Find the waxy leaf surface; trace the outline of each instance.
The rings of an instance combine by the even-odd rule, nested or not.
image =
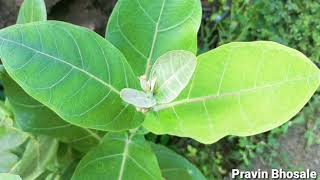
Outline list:
[[[126,133],[110,133],[105,136],[103,142],[99,146],[95,148],[84,157],[80,162],[73,176],[72,180],[102,179],[106,178],[113,180],[130,180],[153,179],[158,180],[162,179],[161,174],[156,157],[151,148],[142,135],[134,134],[129,135]]]
[[[3,74],[1,78],[5,89],[5,94],[14,114],[15,120],[19,126],[23,131],[30,132],[36,134],[42,134],[50,136],[57,138],[62,141],[71,145],[75,148],[81,151],[87,151],[92,147],[99,143],[99,135],[93,130],[88,129],[74,126],[70,124],[63,120],[51,110],[31,97],[20,88],[7,74]]]
[[[157,157],[163,177],[167,180],[175,180],[179,179],[188,180],[206,180],[206,179],[202,174],[194,165],[184,158],[166,147],[161,145],[151,143],[151,146],[153,150]]]
[[[37,134],[43,134],[55,137],[64,142],[69,143],[75,148],[81,151],[88,151],[90,148],[98,143],[98,138],[94,131],[74,126],[70,124],[63,120],[51,110],[25,93],[23,89],[9,77],[7,73],[3,72],[1,75],[2,82],[5,89],[5,94],[10,105],[14,113],[15,121],[18,123],[19,127],[25,131]],[[46,13],[44,2],[43,0],[25,0],[22,5],[20,9],[18,21],[19,24],[29,23],[35,21],[45,21],[47,16]]]
[[[190,52],[186,51],[179,51],[171,51],[162,56],[158,58],[152,69],[151,74],[151,78],[156,80],[154,91],[154,95],[156,99],[158,104],[168,103],[175,99],[188,84],[193,74],[196,67],[196,58],[194,54]]]
[[[21,24],[28,23],[32,22],[43,21],[47,20],[47,15],[46,8],[44,0],[24,0],[20,8],[19,15],[18,14],[17,24]]]
[[[198,59],[197,67],[194,75],[190,83],[178,98],[174,102],[153,107],[153,112],[148,113],[144,125],[149,130],[157,134],[168,134],[193,138],[203,143],[213,143],[227,135],[247,136],[264,132],[283,124],[295,115],[308,101],[318,87],[320,81],[318,68],[306,57],[300,52],[276,43],[261,41],[263,42],[240,43],[231,43],[218,48],[202,55]]]
[[[152,66],[156,59],[167,52],[173,50],[186,50],[195,53],[197,52],[197,33],[200,26],[201,18],[201,4],[200,0],[159,0],[155,1],[147,0],[119,0],[116,5],[110,18],[107,29],[106,38],[123,52],[136,74],[140,76],[145,73],[149,74]]]
[[[133,89],[127,88],[126,88],[121,91],[120,95],[124,102],[134,105],[135,107],[142,108],[148,108],[152,107],[157,104],[156,103],[155,99],[149,95],[145,92]]]
[[[66,23],[55,21],[46,21],[13,26],[0,31],[0,57],[9,75],[30,95],[41,103],[47,106],[65,120],[73,124],[84,127],[94,129],[115,131],[129,129],[139,126],[142,120],[141,114],[136,113],[134,106],[124,105],[120,97],[120,90],[127,87],[131,87],[135,88],[139,85],[134,74],[121,52],[100,36],[84,28]]]

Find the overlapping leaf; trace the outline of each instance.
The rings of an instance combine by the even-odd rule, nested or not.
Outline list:
[[[15,116],[15,120],[18,124],[20,128],[25,131],[37,134],[43,134],[55,137],[65,142],[69,143],[77,149],[81,151],[88,151],[90,148],[98,143],[99,139],[98,135],[94,131],[87,129],[79,128],[72,125],[63,120],[57,115],[48,108],[31,97],[9,77],[4,70],[1,75],[2,82],[5,89],[5,93],[7,100],[10,104],[14,112]],[[20,9],[17,23],[23,24],[28,23],[35,21],[45,21],[47,16],[46,13],[45,4],[43,0],[25,0],[22,5]]]
[[[197,49],[197,33],[200,26],[201,18],[201,4],[200,0],[159,0],[155,1],[137,0],[120,0],[114,9],[109,21],[107,29],[106,38],[123,52],[133,69],[137,75],[148,74],[153,64],[157,58],[171,50],[187,50],[196,53]]]
[[[15,154],[10,151],[12,151],[21,145],[27,140],[28,136],[26,133],[19,131],[19,130],[12,127],[8,127],[0,125],[0,173],[6,173],[10,171],[18,161],[19,157]]]
[[[27,132],[38,134],[43,134],[51,136],[57,138],[62,141],[70,144],[77,149],[81,151],[88,151],[92,147],[99,143],[99,137],[98,133],[93,130],[77,127],[70,124],[63,120],[51,110],[31,97],[27,94],[5,73],[2,77],[2,81],[5,88],[5,92],[7,99],[11,106],[15,115],[15,120],[18,124],[21,129]]]
[[[81,161],[77,168],[72,180],[102,179],[110,179],[125,180],[130,179],[130,180],[153,179],[158,180],[162,179],[160,170],[158,166],[157,160],[149,145],[145,140],[142,135],[134,134],[129,135],[124,132],[122,133],[110,133],[106,135],[103,141],[99,146],[95,148],[84,157]]]
[[[176,101],[166,104],[160,105],[155,107],[153,112],[148,113],[144,126],[149,130],[158,134],[169,134],[190,137],[204,143],[212,143],[227,135],[248,136],[270,130],[284,123],[294,116],[307,102],[318,87],[320,82],[320,76],[318,68],[307,58],[301,53],[297,51],[273,42],[253,42],[251,43],[232,43],[220,47],[205,54],[201,55],[198,59],[198,64],[192,80]]]
[[[38,136],[38,137],[30,139],[23,155],[19,161],[15,166],[11,168],[10,173],[20,175],[23,179],[24,180],[33,180],[38,178],[41,174],[45,172],[48,165],[53,161],[55,156],[56,156],[58,146],[58,142],[57,140],[50,137],[44,136]]]
[[[163,177],[167,180],[175,180],[179,179],[188,180],[204,180],[206,179],[198,169],[186,159],[169,149],[164,146],[151,143],[151,146],[157,157]]]
[[[128,129],[136,127],[141,123],[141,114],[136,113],[134,107],[123,104],[119,94],[120,90],[127,87],[132,87],[136,88],[138,83],[130,67],[121,53],[107,41],[87,29],[61,22],[55,21],[47,21],[20,25],[15,25],[0,31],[0,46],[1,44],[0,56],[7,71],[12,78],[31,96],[43,104],[49,107],[56,113],[65,120],[73,124],[89,128],[114,131]]]

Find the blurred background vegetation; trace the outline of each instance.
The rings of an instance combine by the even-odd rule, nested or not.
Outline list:
[[[156,136],[148,133],[147,139],[166,145],[187,158],[196,165],[210,179],[229,179],[229,172],[234,168],[241,168],[242,170],[280,168],[287,170],[315,169],[320,173],[320,94],[317,93],[301,112],[289,122],[276,129],[266,133],[250,137],[227,137],[212,145],[203,145],[191,139],[168,136]],[[199,54],[229,42],[238,41],[271,40],[299,50],[319,65],[320,61],[320,0],[202,0],[204,16],[199,35]],[[103,35],[108,17],[116,0],[46,0],[49,15],[49,19],[61,20],[88,27]],[[14,24],[21,0],[0,0],[0,28]]]

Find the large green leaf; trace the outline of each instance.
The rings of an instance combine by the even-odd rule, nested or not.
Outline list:
[[[3,84],[5,88],[5,94],[9,103],[14,112],[15,120],[18,124],[22,130],[33,133],[39,134],[43,134],[55,137],[64,142],[69,143],[77,149],[81,151],[86,151],[99,142],[99,137],[95,133],[95,132],[88,129],[79,128],[72,125],[63,120],[57,115],[45,106],[40,103],[31,97],[9,77],[5,71],[1,73],[1,77]],[[19,14],[18,23],[28,23],[34,21],[46,21],[46,12],[44,2],[43,0],[25,0],[22,5]]]
[[[0,44],[2,47],[0,53],[5,68],[10,76],[30,95],[41,103],[47,106],[65,120],[73,124],[94,129],[115,131],[133,128],[139,126],[142,121],[142,114],[136,113],[135,107],[123,104],[119,94],[120,90],[127,87],[137,88],[138,84],[137,79],[121,52],[100,36],[84,28],[62,22],[54,21],[46,21],[13,26],[0,31]]]
[[[88,151],[92,147],[99,143],[100,138],[96,132],[92,130],[74,126],[64,121],[57,115],[51,110],[31,97],[27,94],[6,74],[4,74],[1,79],[5,88],[5,94],[10,105],[13,110],[15,116],[15,120],[19,126],[23,131],[30,132],[36,134],[42,134],[50,136],[57,138],[62,141],[70,144],[77,149],[81,151]]]
[[[47,18],[47,14],[44,0],[24,0],[21,6],[18,17],[17,22],[19,24],[34,22],[39,21],[45,21]]]
[[[280,125],[292,118],[307,102],[319,86],[320,81],[318,68],[307,58],[299,52],[276,43],[263,42],[239,43],[231,43],[218,48],[202,55],[198,59],[198,64],[192,80],[176,101],[154,107],[154,111],[149,113],[146,118],[144,125],[147,129],[157,134],[169,134],[190,137],[204,143],[212,143],[227,135],[247,136],[267,131]]]
[[[111,133],[106,135],[101,145],[95,148],[84,157],[80,162],[72,179],[75,180],[87,180],[91,179],[100,180],[108,179],[113,180],[129,180],[154,179],[158,180],[162,179],[160,170],[158,166],[157,160],[148,143],[147,143],[142,135],[134,134],[129,134],[122,132],[124,133]]]
[[[164,146],[156,144],[151,143],[151,146],[157,157],[163,177],[167,180],[175,180],[179,179],[188,180],[204,180],[206,179],[202,174],[194,165],[184,158]]]
[[[148,74],[152,65],[157,58],[169,51],[174,50],[186,50],[196,53],[197,49],[197,34],[201,20],[201,4],[200,0],[145,0],[119,0],[111,15],[107,29],[106,38],[123,52],[129,62],[137,75]]]

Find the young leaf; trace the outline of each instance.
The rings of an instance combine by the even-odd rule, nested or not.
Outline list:
[[[156,105],[156,103],[155,99],[146,93],[142,91],[137,90],[128,88],[126,88],[121,91],[120,95],[123,100],[124,101],[135,106],[135,107],[142,108],[150,108]]]
[[[198,59],[197,68],[192,80],[176,101],[154,107],[154,111],[148,112],[144,125],[150,131],[157,134],[170,134],[180,136],[184,136],[193,138],[203,143],[212,143],[227,135],[247,136],[264,132],[274,128],[284,123],[294,116],[306,103],[310,98],[318,87],[320,82],[320,76],[318,68],[306,57],[300,52],[273,42],[263,42],[237,43],[231,43],[218,48],[202,55]]]
[[[157,160],[148,143],[147,143],[142,135],[133,134],[127,135],[129,134],[122,132],[124,133],[110,133],[106,135],[103,141],[99,146],[95,148],[84,157],[80,162],[73,176],[72,180],[101,179],[115,179],[119,180],[126,179],[138,179],[136,180],[145,179],[162,179],[160,170],[158,166]]]
[[[7,74],[3,74],[1,79],[5,88],[5,94],[10,105],[13,110],[15,120],[19,126],[23,131],[29,132],[37,134],[42,134],[54,137],[66,143],[70,143],[73,147],[80,151],[86,152],[92,147],[98,144],[100,139],[98,134],[91,130],[79,127],[74,126],[68,123],[63,120],[51,110],[31,97],[23,91],[23,89],[16,84]]]
[[[202,174],[194,165],[184,158],[164,146],[156,144],[150,143],[151,146],[157,157],[163,177],[167,180],[175,180],[179,179],[188,180],[204,180],[206,179]]]
[[[12,174],[4,173],[0,173],[0,179],[3,180],[22,180],[20,176]]]
[[[154,91],[154,95],[157,101],[157,103],[161,104],[168,103],[175,99],[187,85],[191,78],[194,71],[196,67],[196,58],[194,54],[190,52],[186,51],[180,51],[171,51],[162,56],[158,58],[152,69],[151,74],[151,79],[156,79],[156,82]]]
[[[109,21],[106,34],[107,39],[123,52],[137,75],[147,74],[148,75],[151,68],[156,59],[167,52],[173,50],[186,50],[195,53],[197,52],[197,33],[200,26],[201,18],[201,4],[200,0],[177,0],[173,1],[165,0],[150,1],[136,0],[120,0],[114,9]]]
[[[24,0],[20,8],[19,14],[18,15],[17,24],[21,24],[39,21],[44,21],[47,19],[47,15],[46,8],[44,0]]]
[[[66,23],[55,21],[46,21],[13,26],[0,31],[0,45],[2,45],[0,52],[0,56],[8,73],[23,89],[26,92],[41,103],[47,106],[65,120],[73,124],[88,128],[115,131],[134,128],[140,125],[142,121],[142,114],[136,112],[134,106],[123,105],[119,90],[129,87],[138,88],[138,82],[134,74],[121,52],[104,39],[87,29]]]
[[[35,139],[30,139],[30,140],[23,155],[23,156],[17,165],[13,167],[10,171],[11,172],[9,173],[18,174],[25,180],[33,180],[40,176],[46,169],[47,165],[51,163],[56,155],[58,146],[58,141],[52,138],[45,136],[40,136]]]

